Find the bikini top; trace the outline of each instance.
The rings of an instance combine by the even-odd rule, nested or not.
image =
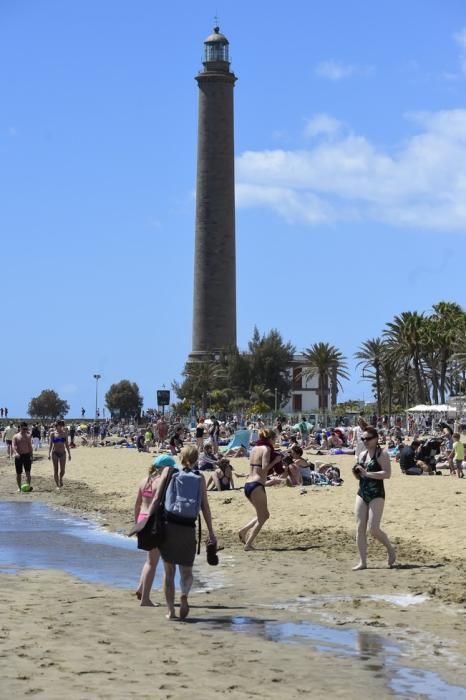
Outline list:
[[[152,480],[148,480],[145,485],[143,489],[141,490],[141,494],[144,498],[151,499],[153,498],[154,493],[155,489],[152,486]]]
[[[52,442],[56,444],[57,443],[65,443],[65,437],[53,437],[52,440]]]

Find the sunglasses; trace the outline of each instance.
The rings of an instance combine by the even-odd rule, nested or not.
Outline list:
[[[370,436],[372,437],[361,438],[362,441],[365,442],[369,441],[376,438],[376,436]]]

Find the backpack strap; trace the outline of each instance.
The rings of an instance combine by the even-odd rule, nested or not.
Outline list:
[[[197,555],[201,554],[200,553],[201,545],[201,530],[202,532],[201,525],[201,518],[199,513],[198,518],[198,538],[197,551]]]

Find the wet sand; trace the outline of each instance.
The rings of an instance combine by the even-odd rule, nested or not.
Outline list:
[[[352,457],[334,457],[346,482],[340,487],[311,487],[302,497],[297,489],[281,487],[268,490],[271,518],[257,540],[258,552],[243,552],[236,535],[239,526],[252,517],[251,508],[241,492],[210,494],[216,530],[224,549],[220,554],[222,563],[214,576],[221,579],[222,588],[193,596],[192,616],[198,622],[187,624],[165,622],[163,608],[141,609],[127,591],[83,583],[62,573],[25,571],[18,574],[0,573],[2,612],[0,627],[2,687],[16,697],[37,694],[47,698],[70,697],[150,697],[186,697],[199,687],[207,698],[219,693],[235,697],[298,697],[313,690],[315,697],[358,697],[374,693],[389,697],[385,672],[366,669],[367,658],[358,661],[317,652],[313,646],[272,641],[230,630],[227,623],[232,615],[284,621],[315,621],[340,628],[374,631],[401,644],[409,644],[409,665],[440,672],[447,681],[466,687],[466,674],[461,659],[466,651],[465,613],[466,591],[465,539],[459,533],[464,521],[466,481],[445,477],[402,477],[394,463],[394,476],[387,485],[387,502],[383,525],[398,547],[399,567],[388,570],[383,549],[371,542],[368,571],[351,572],[356,559],[352,510],[356,485],[350,473]],[[127,529],[131,523],[135,489],[152,457],[129,450],[79,448],[74,451],[62,493],[55,493],[50,464],[43,456],[33,464],[33,494],[15,494],[14,467],[0,457],[0,485],[4,500],[39,499],[54,505],[90,514],[110,529]],[[407,607],[367,598],[375,594],[393,596],[429,596],[425,602]],[[232,460],[236,470],[246,472],[246,460]],[[205,576],[210,574],[202,551],[199,563]],[[153,599],[161,601],[161,593],[156,591]],[[364,656],[378,655],[369,649]]]

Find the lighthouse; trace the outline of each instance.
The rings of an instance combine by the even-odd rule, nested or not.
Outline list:
[[[234,106],[233,93],[236,77],[230,70],[229,45],[228,40],[217,26],[204,42],[203,69],[195,78],[199,89],[195,240],[192,350],[189,361],[200,361],[209,359],[225,348],[236,346],[236,261],[235,228],[234,151]]]

